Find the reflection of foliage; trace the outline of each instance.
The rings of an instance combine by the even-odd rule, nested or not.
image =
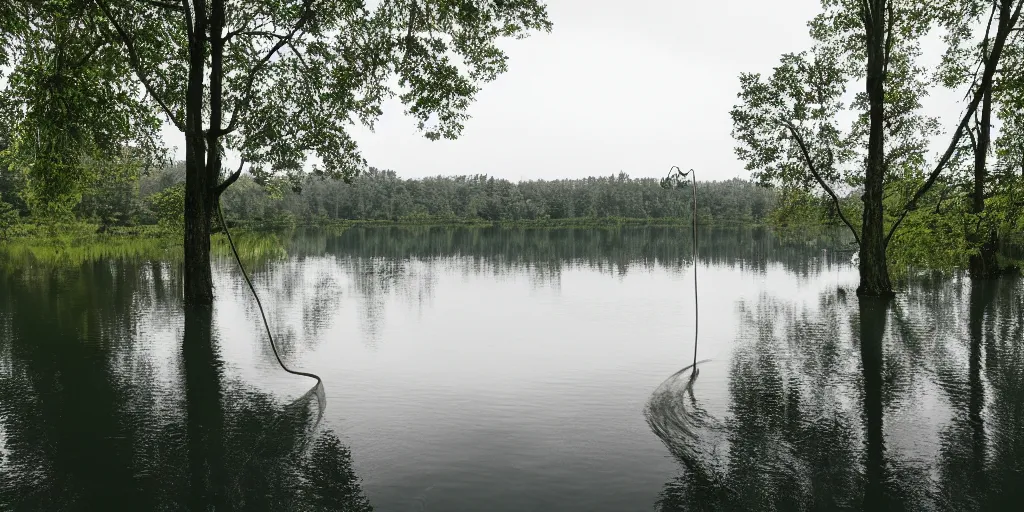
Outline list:
[[[1020,282],[1003,280],[997,302],[989,295],[988,305],[967,304],[962,282],[929,279],[912,281],[907,300],[872,308],[832,291],[822,293],[816,307],[800,307],[763,296],[753,309],[741,304],[739,335],[729,368],[728,414],[720,420],[707,415],[699,384],[674,375],[652,395],[647,412],[652,429],[681,465],[680,475],[666,484],[658,503],[661,510],[1010,510],[1019,497],[1014,484],[1024,452],[1021,434],[1024,350],[1018,342],[1024,334],[1024,300],[1019,299]],[[899,438],[916,433],[884,430],[886,418],[898,418],[922,393],[939,392],[951,408],[952,420],[940,429],[941,449],[935,461],[924,460]]]
[[[318,433],[307,431],[310,424],[310,408],[305,400],[281,408],[267,396],[252,392],[243,392],[239,398],[242,405],[234,411],[228,411],[229,421],[226,431],[242,434],[225,439],[225,493],[227,502],[238,508],[303,512],[335,511],[360,512],[373,510],[363,493],[359,481],[352,468],[351,453],[331,430]]]
[[[833,400],[841,383],[826,378],[808,379],[801,373],[822,364],[831,365],[826,358],[803,359],[797,355],[802,348],[784,343],[784,339],[798,340],[797,331],[832,332],[842,324],[833,321],[807,323],[805,318],[764,298],[755,312],[744,310],[740,344],[730,366],[729,416],[722,421],[701,420],[705,424],[718,426],[699,438],[671,436],[655,431],[666,444],[678,444],[682,439],[696,446],[671,450],[684,468],[681,475],[666,485],[659,502],[661,510],[851,510],[857,509],[858,476],[855,467],[857,438],[850,413]],[[663,419],[673,407],[661,397],[661,405],[651,411]],[[694,411],[700,411],[697,398],[680,396],[675,399],[693,402]],[[715,458],[691,456],[699,452],[720,454]],[[777,318],[787,318],[787,324],[776,326]],[[711,451],[700,446],[722,446]]]
[[[309,507],[304,510],[321,511],[348,511],[357,512],[373,510],[370,503],[363,495],[351,467],[351,454],[349,448],[341,444],[340,440],[335,435],[324,435],[315,441],[310,454],[301,467],[302,481],[299,487],[303,502]]]
[[[87,262],[81,269],[55,272],[9,274],[0,267],[0,367],[0,424],[4,433],[5,453],[0,462],[0,509],[31,510],[102,509],[114,499],[125,510],[204,510],[215,504],[217,509],[303,511],[372,511],[353,470],[350,452],[331,431],[313,432],[314,392],[289,405],[282,405],[270,396],[223,378],[209,315],[198,323],[186,313],[184,350],[179,356],[161,360],[137,336],[138,331],[177,324],[164,307],[175,299],[180,280],[160,266],[130,262]],[[160,366],[170,366],[170,380],[157,377]]]
[[[687,228],[655,227],[605,229],[509,229],[499,228],[394,227],[390,228],[350,228],[339,236],[330,238],[326,243],[328,253],[362,258],[415,259],[430,260],[455,256],[487,261],[497,269],[524,267],[543,268],[554,271],[581,266],[625,274],[631,269],[667,268],[673,270],[687,267],[692,263],[691,236]],[[759,271],[776,262],[800,274],[808,273],[823,249],[835,247],[833,239],[827,236],[790,241],[777,238],[769,230],[757,228],[716,228],[701,234],[701,263],[741,267]]]

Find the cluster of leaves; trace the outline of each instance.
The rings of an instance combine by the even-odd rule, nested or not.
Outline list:
[[[112,2],[97,0],[106,33],[121,43],[135,76],[167,117],[184,132],[188,132],[187,84],[196,64],[190,61],[189,44],[208,44],[193,33],[198,30],[222,30],[211,43],[224,48],[213,63],[213,53],[206,56],[202,68],[210,70],[209,123],[224,122],[209,129],[221,147],[208,147],[210,151],[233,150],[252,166],[251,172],[260,183],[282,174],[296,181],[311,164],[315,173],[351,179],[365,164],[347,130],[356,121],[372,127],[387,99],[400,98],[428,138],[455,138],[461,132],[467,109],[481,85],[506,70],[506,55],[496,46],[499,38],[524,38],[529,32],[550,29],[545,6],[536,0],[496,0],[451,2],[446,0],[382,0],[369,8],[363,1],[316,2],[308,0],[217,0],[202,3],[190,0],[180,4],[135,0]]]
[[[130,179],[144,163],[159,158],[163,153],[158,141],[159,121],[132,83],[123,78],[132,72],[123,61],[122,52],[105,38],[87,2],[74,0],[17,1],[10,7],[21,20],[5,28],[8,39],[5,55],[12,63],[6,85],[0,92],[0,123],[9,138],[1,155],[2,163],[24,174],[27,185],[20,195],[37,215],[61,218],[69,217],[85,191],[98,182]]]
[[[16,209],[10,204],[4,201],[2,195],[0,195],[0,240],[6,240],[10,237],[11,230],[15,227],[19,220],[19,215]]]
[[[156,193],[146,199],[151,206],[151,211],[155,214],[158,224],[169,228],[180,229],[184,226],[184,214],[185,190],[183,184],[179,184]]]

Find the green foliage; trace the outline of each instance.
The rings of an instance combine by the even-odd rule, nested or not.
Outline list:
[[[394,172],[371,169],[348,184],[309,176],[301,182],[302,193],[286,190],[279,198],[274,198],[246,177],[242,178],[221,197],[225,212],[231,219],[272,222],[287,212],[306,222],[359,220],[420,223],[489,222],[522,223],[545,225],[574,224],[614,224],[631,219],[690,219],[693,198],[687,190],[664,190],[656,178],[631,178],[626,174],[570,180],[512,182],[483,175],[401,179]],[[720,182],[700,182],[698,200],[703,223],[758,223],[763,221],[775,204],[776,193],[747,181],[734,179]]]
[[[848,200],[865,185],[869,133],[868,96],[863,90],[866,77],[867,39],[864,19],[868,3],[849,0],[822,0],[823,11],[809,23],[815,44],[809,51],[785,54],[767,77],[757,73],[741,73],[739,102],[731,112],[737,155],[759,182],[826,194],[830,217],[843,213],[855,233],[861,232],[849,210],[862,210]],[[927,173],[927,141],[939,132],[937,120],[921,113],[921,98],[927,94],[926,70],[916,62],[920,54],[920,39],[932,27],[934,7],[910,0],[883,3],[889,23],[884,59],[884,182],[909,182]],[[911,190],[890,210],[899,211],[917,190]],[[810,215],[795,195],[791,207]]]
[[[735,152],[757,180],[765,184],[780,184],[810,189],[819,185],[814,174],[830,187],[854,181],[856,170],[845,167],[854,156],[850,138],[841,132],[837,118],[843,110],[842,96],[849,78],[840,64],[838,55],[822,46],[817,53],[784,54],[779,65],[768,78],[756,73],[740,74],[741,102],[730,111],[734,124],[733,135],[739,143]]]
[[[46,267],[77,267],[84,263],[106,259],[111,260],[145,260],[179,262],[183,256],[179,237],[160,227],[119,229],[99,234],[92,225],[64,224],[58,228],[42,230],[30,227],[25,235],[9,240],[0,251],[4,259],[17,265],[36,264]],[[284,244],[290,233],[234,230],[232,234],[244,264],[249,268],[260,268],[268,263],[286,258],[288,254]],[[212,239],[211,251],[214,256],[234,260],[226,236],[218,235]]]
[[[183,227],[184,219],[185,188],[183,184],[179,184],[153,194],[147,200],[150,206],[151,211],[155,214],[158,224],[164,227],[179,230]]]
[[[475,1],[420,0],[383,0],[370,7],[360,1],[314,2],[306,0],[241,0],[185,1],[186,17],[176,5],[142,0],[111,1],[97,0],[90,12],[103,33],[111,37],[123,57],[120,64],[130,66],[136,85],[144,87],[165,115],[184,132],[194,106],[187,103],[187,85],[197,62],[190,60],[189,41],[207,48],[201,70],[210,72],[209,95],[202,106],[204,112],[221,117],[211,131],[223,149],[238,151],[260,183],[280,173],[294,180],[311,164],[315,172],[350,179],[365,165],[347,129],[355,121],[372,127],[386,99],[399,98],[428,138],[455,138],[462,130],[467,108],[482,85],[507,69],[506,56],[496,44],[501,38],[520,38],[535,30],[551,30],[545,6],[536,0]],[[191,37],[199,28],[218,32],[212,39],[222,39],[222,44]],[[212,92],[222,84],[222,94]]]
[[[913,269],[929,269],[947,271],[967,266],[969,255],[978,253],[979,245],[971,243],[968,234],[977,221],[977,217],[969,213],[970,202],[966,196],[950,197],[938,204],[936,193],[926,196],[925,205],[909,213],[898,231],[894,235],[887,249],[887,254],[893,274],[898,277]]]
[[[13,68],[0,95],[3,106],[0,123],[9,130],[10,140],[2,155],[4,162],[25,175],[26,183],[22,196],[36,215],[68,219],[86,190],[99,180],[114,181],[130,179],[144,160],[155,158],[161,151],[153,141],[158,138],[159,122],[139,96],[134,84],[124,78],[130,71],[121,58],[122,54],[98,32],[85,2],[54,0],[22,3],[28,23],[20,24],[4,34],[11,41]]]
[[[982,240],[974,235],[984,228],[993,230],[1010,243],[1019,243],[1014,238],[1024,220],[1024,186],[1019,182],[1000,185],[999,192],[986,199],[984,209],[979,213],[973,212],[972,200],[973,184],[970,180],[960,182],[940,182],[933,192],[923,196],[919,207],[908,214],[899,231],[895,233],[887,251],[888,256],[893,265],[894,272],[903,272],[909,269],[921,269],[950,270],[966,267],[969,257],[980,253]],[[893,188],[915,188],[921,185],[919,181],[907,184],[901,183],[889,184]],[[899,193],[892,193],[888,199],[890,207],[902,199]]]
[[[3,200],[2,194],[0,194],[0,241],[5,241],[9,239],[12,231],[19,221],[19,217],[18,213],[14,207]]]
[[[793,227],[798,228],[804,228],[824,225],[826,221],[825,214],[826,208],[823,202],[827,200],[802,188],[794,187],[784,187],[782,191],[777,206],[768,216],[769,223],[773,226],[783,228]]]

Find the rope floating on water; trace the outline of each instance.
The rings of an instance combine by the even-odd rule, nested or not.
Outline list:
[[[322,389],[322,378],[315,374],[293,370],[287,367],[280,356],[260,299],[243,265],[224,218],[219,198],[217,200],[217,212],[222,228],[223,228],[236,261],[249,288],[258,306],[266,332],[268,336],[271,347],[279,365],[287,372],[296,375],[311,378],[317,380],[317,387]],[[317,394],[321,412],[324,407],[324,399],[321,392]]]

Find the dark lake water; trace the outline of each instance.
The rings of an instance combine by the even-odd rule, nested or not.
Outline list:
[[[233,262],[222,250],[215,259],[216,303],[212,309],[184,310],[178,257],[142,247],[101,250],[0,249],[0,510],[684,511],[693,510],[1019,510],[1024,496],[1024,297],[1017,277],[980,284],[959,276],[912,275],[892,302],[859,301],[849,246],[830,239],[785,241],[758,229],[704,232],[699,260],[700,331],[698,373],[689,368],[694,352],[693,264],[688,231],[665,228],[605,230],[378,229],[311,231],[240,240],[286,365],[323,376],[323,410],[313,380],[282,372],[262,330],[258,310]]]

